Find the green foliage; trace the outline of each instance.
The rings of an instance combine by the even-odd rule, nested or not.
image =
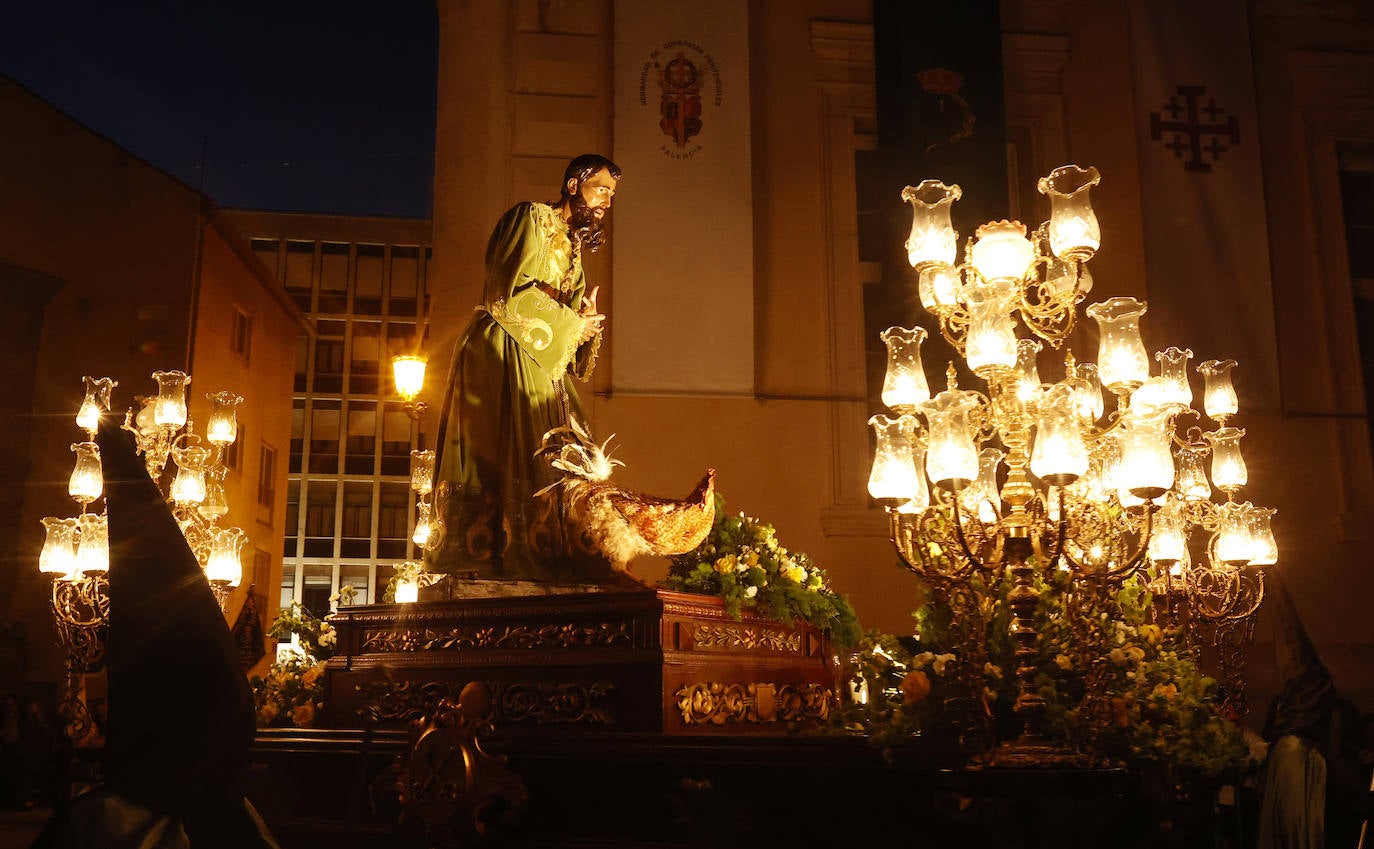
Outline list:
[[[1037,604],[1034,620],[1038,639],[1032,684],[1046,704],[1046,732],[1059,744],[1109,760],[1139,766],[1154,764],[1171,767],[1176,774],[1212,777],[1237,773],[1247,765],[1248,751],[1239,725],[1222,715],[1217,683],[1202,673],[1177,630],[1154,623],[1153,600],[1144,578],[1129,579],[1113,594],[1092,594],[1073,586],[1067,571],[1036,577]],[[983,644],[974,646],[978,658],[969,658],[970,646],[959,642],[952,608],[938,597],[914,613],[917,637],[908,641],[870,633],[853,658],[853,687],[868,692],[869,702],[842,709],[836,723],[848,730],[868,733],[876,744],[889,745],[923,734],[967,734],[969,711],[950,711],[950,704],[980,700],[991,717],[1003,720],[1004,736],[1020,731],[1010,716],[1018,684],[1007,597],[1012,582],[1005,575],[992,583],[975,578],[969,585],[986,626]],[[899,685],[923,653],[906,649],[903,643],[912,643],[928,657],[946,657],[944,675],[927,672],[930,694],[917,702]],[[1069,590],[1076,590],[1072,604],[1066,604]]]
[[[804,553],[790,551],[778,543],[774,526],[743,514],[727,515],[720,493],[715,494],[715,521],[706,539],[693,551],[672,558],[667,583],[672,590],[721,596],[729,613],[738,619],[747,608],[784,623],[800,619],[829,632],[833,643],[842,649],[856,644],[860,636],[857,617],[845,596],[830,590],[825,573]]]
[[[264,676],[254,676],[250,681],[254,695],[256,716],[259,727],[290,725],[305,727],[312,726],[323,704],[324,690],[323,674],[326,660],[333,655],[337,647],[337,634],[332,625],[316,617],[297,601],[280,610],[267,632],[269,636],[284,642],[296,637],[296,645],[279,653],[277,660]],[[346,585],[330,602],[348,604],[355,594],[353,588]]]

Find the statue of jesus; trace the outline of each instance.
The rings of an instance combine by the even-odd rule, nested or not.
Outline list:
[[[488,242],[483,300],[456,347],[441,411],[435,472],[436,510],[444,529],[437,549],[425,553],[425,570],[434,573],[475,573],[480,578],[565,583],[604,582],[613,578],[610,566],[567,526],[556,474],[546,458],[536,456],[547,433],[568,427],[573,416],[584,421],[573,379],[589,380],[600,343],[604,316],[596,311],[597,288],[587,292],[581,257],[604,244],[606,220],[622,171],[604,155],[584,154],[568,163],[557,202],[521,202],[501,216]]]

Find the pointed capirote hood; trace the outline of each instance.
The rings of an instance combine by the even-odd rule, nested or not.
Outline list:
[[[105,417],[97,436],[103,462],[110,546],[109,593],[110,611],[107,647],[108,715],[105,756],[110,789],[156,811],[195,818],[202,810],[243,803],[249,752],[255,730],[252,695],[233,641],[206,578],[160,492],[136,454],[132,435]]]
[[[1305,629],[1301,618],[1279,572],[1275,570],[1270,574],[1268,596],[1277,606],[1277,631],[1275,637],[1276,660],[1280,678],[1280,691],[1270,707],[1265,737],[1275,739],[1284,734],[1311,735],[1324,722],[1337,697],[1333,682]]]

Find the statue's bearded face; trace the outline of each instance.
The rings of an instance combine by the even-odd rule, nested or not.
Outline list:
[[[569,196],[570,228],[586,248],[593,250],[600,246],[604,238],[603,228],[606,215],[610,210],[618,180],[605,167],[581,182]]]

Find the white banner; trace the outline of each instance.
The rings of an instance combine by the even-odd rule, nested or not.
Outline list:
[[[615,107],[613,157],[626,173],[614,203],[612,338],[612,390],[651,393],[752,394],[754,387],[753,247],[748,34],[748,4],[742,0],[616,0],[615,11],[614,89]]]
[[[1155,351],[1173,344],[1194,349],[1193,366],[1206,359],[1236,359],[1240,364],[1234,376],[1244,409],[1277,411],[1279,404],[1277,351],[1258,125],[1246,0],[1209,0],[1203,3],[1174,0],[1130,0],[1138,149],[1140,157],[1149,311],[1144,320],[1146,343]]]

